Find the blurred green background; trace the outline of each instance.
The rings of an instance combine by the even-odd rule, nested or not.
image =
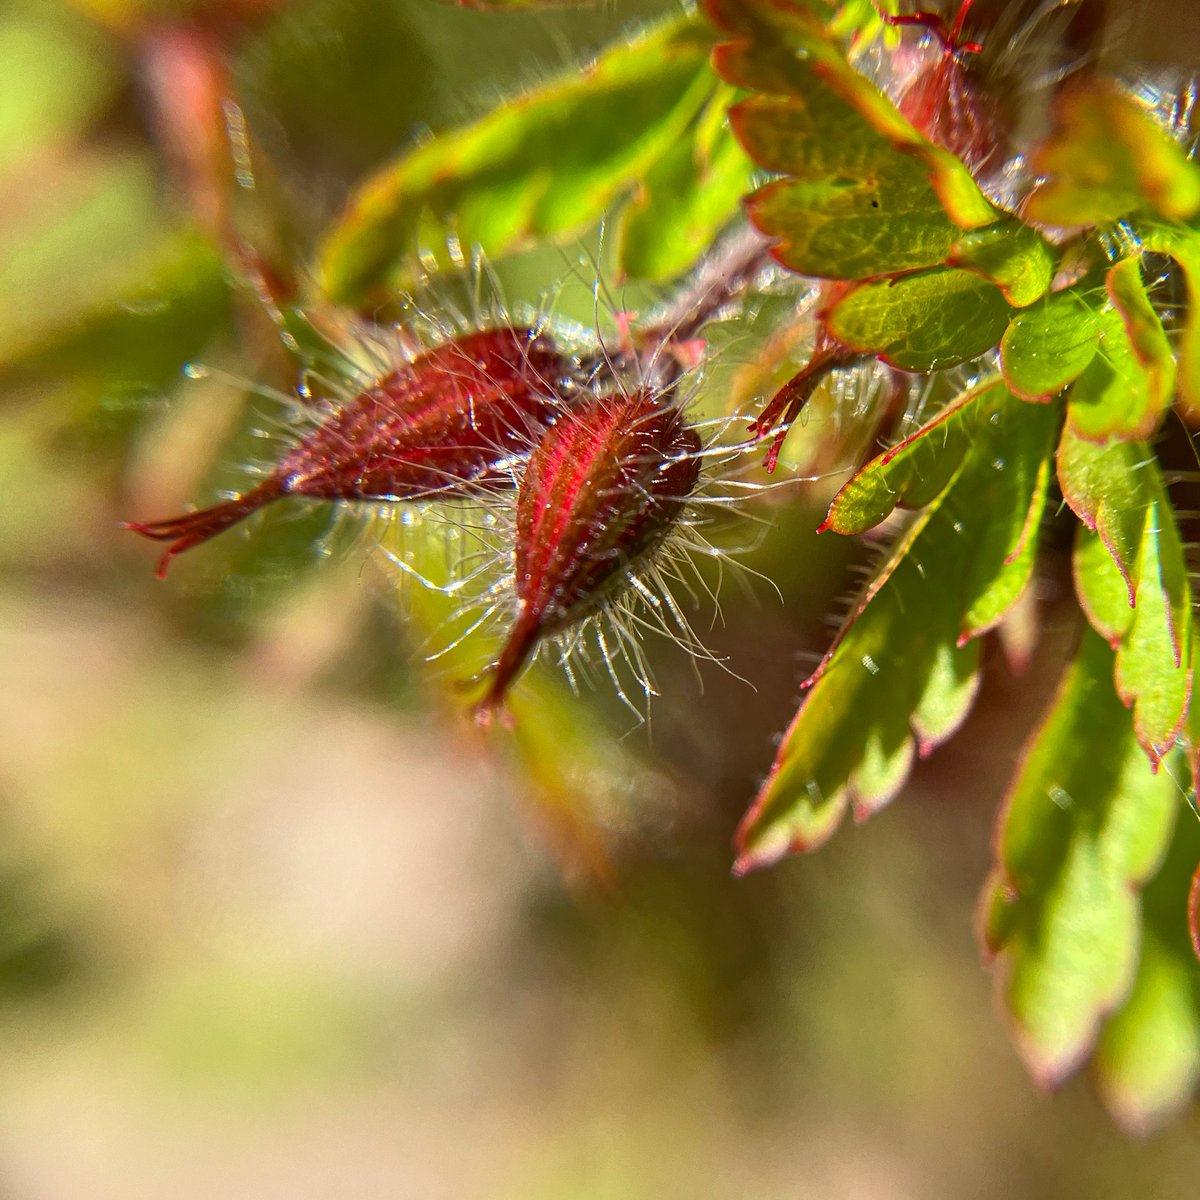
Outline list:
[[[1039,598],[1048,621],[1039,663],[1022,679],[991,678],[965,732],[920,767],[904,799],[815,856],[734,882],[729,842],[851,579],[852,547],[812,537],[821,491],[770,510],[775,529],[748,558],[782,589],[725,590],[725,622],[705,636],[757,690],[708,667],[701,686],[683,654],[662,647],[651,730],[635,730],[609,695],[567,701],[567,764],[540,778],[537,758],[488,754],[436,677],[413,665],[421,637],[399,623],[394,584],[367,553],[328,536],[328,513],[284,508],[184,558],[159,585],[150,548],[116,528],[122,516],[159,517],[243,480],[269,407],[236,379],[289,389],[297,373],[253,295],[228,283],[222,238],[230,226],[275,262],[302,262],[359,177],[413,138],[484,112],[502,95],[566,67],[662,4],[492,17],[420,0],[235,0],[198,6],[164,0],[0,0],[0,1124],[0,1200],[163,1197],[665,1198],[1195,1196],[1200,1172],[1195,1115],[1144,1142],[1118,1135],[1084,1079],[1049,1097],[1035,1091],[1005,1037],[971,928],[975,896],[988,870],[990,823],[1007,774],[1065,655],[1052,562]],[[236,187],[236,213],[221,212],[220,157],[196,114],[217,82],[240,96],[256,188]],[[547,250],[504,271],[512,299],[534,301],[565,274],[563,254]],[[194,358],[230,373],[189,381],[181,368]]]

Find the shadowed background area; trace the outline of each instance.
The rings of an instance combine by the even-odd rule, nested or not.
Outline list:
[[[996,803],[1076,632],[1058,615],[1068,567],[1053,540],[1038,592],[1048,626],[1032,668],[1018,680],[993,671],[965,731],[920,767],[902,800],[814,855],[735,882],[729,841],[865,555],[814,530],[831,483],[767,504],[772,529],[745,558],[779,587],[725,585],[724,618],[703,636],[748,683],[691,663],[675,647],[652,647],[662,696],[640,729],[606,691],[574,701],[570,765],[552,787],[516,755],[493,755],[461,719],[459,699],[418,663],[423,637],[399,622],[394,575],[318,508],[286,507],[187,555],[157,584],[151,549],[116,527],[122,517],[162,515],[236,484],[273,443],[253,435],[271,409],[245,382],[292,388],[297,374],[254,296],[225,282],[229,227],[269,258],[300,261],[360,176],[410,140],[485,111],[498,97],[564,68],[663,5],[624,3],[568,12],[490,15],[419,0],[213,0],[184,22],[182,0],[0,0],[0,865],[0,1199],[378,1196],[427,1198],[830,1197],[1194,1196],[1200,1165],[1195,1115],[1142,1142],[1118,1135],[1084,1079],[1050,1097],[1035,1091],[1005,1036],[972,928]],[[525,256],[502,273],[514,303],[562,287],[561,310],[590,318],[575,245]],[[1196,22],[1161,4],[1140,23],[1148,54],[1177,59]],[[241,98],[224,120],[250,130],[242,161],[197,118],[225,83]],[[231,216],[213,172],[247,170]],[[750,352],[733,338],[724,365],[735,368]],[[191,360],[230,372],[186,379]]]

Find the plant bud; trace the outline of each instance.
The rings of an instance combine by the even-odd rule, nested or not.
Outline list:
[[[549,430],[530,456],[518,492],[513,564],[516,611],[506,642],[492,670],[488,690],[477,711],[481,724],[487,722],[541,642],[595,612],[628,579],[630,568],[655,551],[671,531],[696,486],[700,470],[700,439],[679,408],[645,390],[595,398],[570,410]]]
[[[126,522],[124,527],[152,539],[170,543],[157,568],[161,579],[174,556],[218,534],[266,504],[286,495],[333,501],[405,501],[454,496],[473,486],[511,481],[511,467],[558,416],[570,387],[571,363],[547,334],[528,328],[501,326],[464,335],[423,352],[337,407],[284,456],[263,482],[239,497],[207,509],[154,523]]]

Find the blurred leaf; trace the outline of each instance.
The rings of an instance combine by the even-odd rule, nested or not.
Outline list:
[[[253,634],[267,615],[296,591],[308,577],[325,563],[334,546],[340,514],[333,504],[288,500],[269,506],[221,538],[214,539],[200,551],[183,557],[173,565],[170,578],[194,630],[216,643],[236,645]],[[200,493],[206,497],[218,491],[210,485]],[[341,522],[341,533],[350,522]]]
[[[1188,909],[1188,920],[1192,946],[1197,959],[1200,959],[1200,862],[1198,862],[1190,887]]]
[[[39,393],[59,407],[70,397],[71,411],[51,411],[47,416],[52,427],[69,427],[72,442],[124,442],[130,437],[132,424],[151,410],[162,392],[179,379],[182,365],[202,350],[226,323],[230,314],[230,293],[220,256],[206,239],[187,231],[167,242],[137,288],[108,298],[15,352],[0,367],[0,388],[14,395]]]
[[[1117,442],[1103,445],[1081,438],[1069,426],[1064,430],[1058,453],[1058,479],[1064,498],[1083,523],[1097,532],[1119,567],[1128,589],[1127,600],[1131,607],[1135,598],[1135,570],[1148,502],[1157,497],[1157,468],[1153,454],[1143,443]]]
[[[1137,570],[1137,604],[1130,609],[1119,570],[1098,536],[1084,528],[1080,528],[1074,564],[1077,592],[1091,623],[1117,650],[1115,686],[1124,703],[1133,705],[1135,729],[1154,769],[1175,743],[1183,726],[1191,694],[1190,647],[1190,593],[1177,529],[1171,511],[1155,501],[1145,511],[1145,528]]]
[[[984,935],[988,949],[1000,959],[999,988],[1014,1023],[1017,1045],[1034,1075],[1044,1084],[1055,1084],[1076,1068],[1091,1049],[1104,1016],[1127,998],[1136,972],[1140,923],[1139,887],[1153,874],[1168,844],[1179,795],[1169,772],[1153,775],[1136,741],[1130,717],[1111,687],[1112,653],[1098,636],[1088,629],[1046,720],[1036,735],[1000,816],[996,868],[984,892]]]
[[[873,579],[808,685],[812,689],[786,734],[768,780],[739,828],[737,869],[742,872],[771,863],[787,853],[815,848],[830,836],[853,799],[857,818],[865,817],[892,798],[904,783],[914,755],[914,735],[925,754],[951,735],[968,712],[976,688],[979,651],[976,635],[1000,619],[1028,584],[1048,469],[1047,460],[1057,414],[1006,396],[997,420],[982,423],[951,484],[912,525]]]
[[[445,133],[407,152],[363,184],[319,250],[319,279],[324,292],[334,301],[351,303],[412,279],[419,250],[437,253],[434,238],[454,237],[464,248],[478,246],[491,256],[513,250],[530,240],[568,234],[603,217],[615,199],[638,181],[678,141],[712,92],[714,82],[707,66],[710,37],[696,22],[681,19],[607,52],[587,71],[570,75],[497,108],[473,124]]]
[[[1068,395],[1068,418],[1073,428],[1083,437],[1099,442],[1114,438],[1141,440],[1154,435],[1171,398],[1174,376],[1173,358],[1149,366],[1140,359],[1134,337],[1141,339],[1145,336],[1138,323],[1141,315],[1133,304],[1123,310],[1113,294],[1113,306],[1101,309],[1097,315],[1099,350],[1073,384]],[[1150,310],[1150,314],[1161,335],[1157,315]],[[1122,297],[1122,301],[1130,302],[1133,298]]]
[[[489,11],[508,11],[520,9],[558,7],[580,7],[601,2],[601,0],[442,0],[443,3],[453,3],[461,7],[471,8]]]
[[[1186,562],[1176,521],[1156,459],[1145,444],[1116,442],[1101,448],[1078,437],[1065,429],[1059,452],[1059,476],[1064,495],[1085,526],[1077,541],[1074,563],[1076,591],[1092,625],[1117,650],[1115,684],[1122,701],[1134,708],[1134,729],[1154,769],[1181,733],[1191,694],[1191,593]]]
[[[865,465],[835,496],[822,528],[845,534],[863,533],[881,523],[898,507],[919,510],[936,499],[953,478],[981,426],[1011,409],[1009,391],[1000,380],[993,380],[960,395],[921,428]],[[1020,425],[1016,432],[1037,437],[1042,433],[1033,426]]]
[[[1183,328],[1175,348],[1178,373],[1178,403],[1193,424],[1200,419],[1200,231],[1180,226],[1156,226],[1146,229],[1143,241],[1146,249],[1169,256],[1177,263],[1184,276],[1187,287],[1187,298],[1180,311]]]
[[[1200,209],[1200,169],[1136,99],[1108,80],[1089,74],[1084,82],[1065,88],[1058,103],[1057,125],[1050,139],[1031,157],[1034,172],[1048,179],[1030,197],[1025,211],[1032,220],[1058,226],[1092,225],[1108,223],[1145,207],[1171,219],[1187,218]]]
[[[1052,295],[1015,314],[1001,340],[1001,363],[1006,382],[1015,393],[1029,400],[1041,400],[1055,395],[1081,375],[1095,356],[1100,343],[1100,327],[1094,307],[1074,288]]]
[[[847,62],[844,52],[813,7],[788,0],[707,0],[707,11],[714,22],[736,38],[718,47],[715,58],[718,71],[731,83],[753,92],[795,97],[801,102],[790,110],[796,118],[796,142],[787,135],[788,108],[776,108],[776,116],[785,118],[784,135],[774,147],[760,139],[760,146],[778,166],[759,160],[761,165],[809,180],[821,179],[829,189],[839,182],[843,191],[862,192],[863,207],[871,210],[870,172],[836,178],[833,171],[817,178],[805,164],[804,142],[814,139],[822,149],[844,137],[866,154],[868,164],[885,163],[882,145],[916,159],[922,169],[908,174],[900,166],[875,198],[881,211],[904,214],[918,210],[926,222],[925,237],[932,243],[938,216],[963,229],[992,223],[998,216],[959,159],[923,137],[876,86]],[[792,235],[802,235],[804,192],[794,195]],[[815,211],[821,211],[819,194],[808,201]],[[928,206],[928,189],[932,188],[939,202]],[[927,259],[904,266],[930,265],[942,259]],[[832,95],[818,96],[821,91],[835,95],[845,104],[831,104]],[[781,149],[790,149],[785,165],[778,156]],[[832,270],[811,273],[836,275]]]
[[[886,362],[903,370],[922,371],[940,370],[974,358],[998,344],[1012,312],[999,289],[970,271],[952,268],[935,268],[894,279],[866,283],[852,289],[834,305],[827,318],[829,330],[837,339],[855,350],[877,354]]]
[[[1157,875],[1142,892],[1143,926],[1138,971],[1128,1000],[1105,1025],[1097,1053],[1097,1076],[1105,1103],[1123,1125],[1132,1132],[1145,1133],[1182,1109],[1200,1081],[1200,966],[1193,955],[1184,915],[1193,867],[1200,852],[1200,824],[1186,810],[1179,815],[1168,855]]]
[[[617,229],[618,258],[622,272],[636,279],[663,281],[686,271],[712,244],[720,230],[734,218],[753,175],[753,168],[725,122],[726,89],[720,88],[697,125],[694,136],[681,138],[648,172],[619,218]]]
[[[114,47],[105,44],[92,27],[51,5],[43,5],[40,12],[27,5],[0,11],[0,77],[5,80],[0,92],[0,176],[8,172],[22,160],[46,153],[49,147],[78,133],[110,100],[119,82],[119,62]]]
[[[969,269],[998,286],[1009,304],[1015,307],[1027,307],[1044,296],[1052,282],[1055,264],[1053,248],[1036,230],[1015,219],[1009,218],[986,227],[969,231],[961,236],[952,249],[948,260],[950,265]]]
[[[837,8],[836,14],[829,22],[830,30],[835,36],[852,38],[852,49],[856,50],[868,45],[878,37],[883,36],[891,46],[899,37],[899,30],[886,24],[881,14],[895,14],[898,10],[898,0],[844,0]]]
[[[930,190],[921,165],[885,146],[867,178],[859,179],[832,178],[814,182],[775,181],[756,191],[747,202],[748,216],[763,233],[778,240],[775,255],[786,267],[804,275],[840,279],[854,279],[915,269],[944,261],[952,248],[956,231],[945,217]]]

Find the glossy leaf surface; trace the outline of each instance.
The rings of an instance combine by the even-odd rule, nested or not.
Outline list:
[[[850,291],[828,314],[829,330],[842,342],[856,350],[874,353],[893,366],[912,371],[940,370],[974,358],[995,346],[1004,332],[1012,312],[999,289],[972,272],[953,268],[936,268],[895,279],[866,283]]]
[[[1177,385],[1177,402],[1186,419],[1194,426],[1200,419],[1200,231],[1182,226],[1154,226],[1146,231],[1144,243],[1148,249],[1168,256],[1174,260],[1184,277],[1186,301],[1178,311],[1182,326],[1175,348],[1178,372]]]
[[[994,380],[961,395],[909,437],[869,461],[835,496],[823,527],[845,535],[865,532],[884,521],[897,507],[919,509],[934,501],[956,474],[965,454],[986,423],[1004,420],[1004,414],[1012,411],[1012,395],[1001,381]],[[1053,423],[1021,422],[1014,422],[1013,433],[1043,439]]]
[[[1138,889],[1154,874],[1167,847],[1178,803],[1177,787],[1167,772],[1152,774],[1135,736],[1130,715],[1112,689],[1113,656],[1103,640],[1088,630],[1045,722],[1034,738],[1000,818],[996,871],[985,890],[982,928],[988,949],[999,958],[999,987],[1013,1023],[1017,1045],[1034,1075],[1047,1085],[1060,1081],[1087,1057],[1105,1016],[1128,997],[1137,969],[1141,916]]]
[[[813,678],[810,691],[784,739],[767,782],[740,827],[738,869],[743,871],[772,862],[787,853],[815,848],[831,835],[852,801],[862,818],[890,800],[902,786],[918,747],[924,754],[951,735],[968,712],[976,688],[979,650],[975,635],[999,619],[1022,593],[1030,577],[1037,521],[1043,499],[1054,413],[1009,397],[1000,422],[985,421],[950,486],[914,523],[873,579]]]
[[[1031,219],[1053,225],[1066,226],[1104,224],[1143,208],[1170,218],[1187,218],[1200,209],[1200,167],[1189,160],[1185,152],[1136,100],[1109,81],[1093,77],[1070,88],[1060,98],[1057,129],[1033,160],[1036,172],[1049,178],[1029,200],[1027,211]]]
[[[716,65],[727,81],[758,94],[737,108],[733,125],[753,159],[761,166],[789,177],[769,185],[749,199],[750,218],[767,234],[777,239],[780,262],[802,273],[833,278],[859,278],[943,263],[962,229],[993,223],[996,215],[960,162],[919,135],[879,90],[849,65],[819,20],[805,7],[776,0],[709,0],[708,11],[715,21],[737,39],[718,47]]]
[[[1136,258],[1123,259],[1107,271],[1106,286],[1109,303],[1096,314],[1099,333],[1098,351],[1072,386],[1069,399],[1069,419],[1075,431],[1092,440],[1149,438],[1155,432],[1173,396],[1176,369],[1173,354],[1159,318],[1150,301]]]
[[[1064,495],[1084,524],[1077,541],[1074,566],[1077,595],[1093,626],[1117,651],[1114,682],[1122,700],[1133,707],[1135,732],[1154,769],[1179,736],[1191,696],[1191,593],[1181,539],[1157,462],[1143,443],[1117,443],[1101,448],[1078,437],[1066,429],[1059,451],[1059,476]]]
[[[707,65],[710,37],[699,23],[682,19],[607,52],[588,71],[571,74],[500,107],[473,123],[416,146],[362,184],[320,251],[319,276],[322,288],[333,301],[354,302],[412,280],[419,250],[436,253],[449,236],[492,255],[515,249],[533,238],[563,235],[597,220],[678,142],[711,94],[715,83]]]
[[[1168,855],[1154,879],[1146,887],[1142,895],[1143,923],[1138,970],[1128,999],[1105,1026],[1097,1052],[1097,1074],[1103,1100],[1126,1129],[1144,1134],[1181,1110],[1200,1083],[1200,964],[1194,955],[1184,917],[1193,868],[1200,853],[1200,824],[1188,810],[1180,806]]]
[[[1079,377],[1095,357],[1100,343],[1100,326],[1095,309],[1079,292],[1071,289],[1048,297],[1017,313],[1004,332],[1000,348],[1001,364],[1006,382],[1014,392],[1029,400],[1042,400],[1055,395]]]
[[[961,236],[952,249],[949,260],[951,264],[972,270],[1000,288],[1009,304],[1015,307],[1025,307],[1040,299],[1048,290],[1053,279],[1055,260],[1053,248],[1036,230],[1014,219],[1007,219],[993,225],[969,231]]]

